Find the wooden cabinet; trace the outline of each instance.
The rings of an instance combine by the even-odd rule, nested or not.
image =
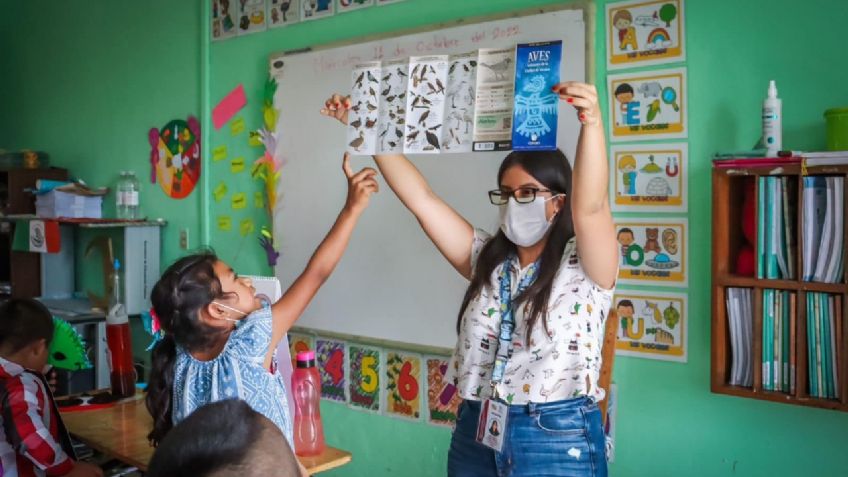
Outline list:
[[[67,170],[56,168],[48,169],[10,169],[0,170],[0,297],[32,297],[40,295],[40,255],[35,253],[12,251],[12,244],[15,225],[13,221],[6,221],[1,218],[8,215],[35,214],[34,195],[25,191],[34,187],[38,179],[67,180],[68,176]]]
[[[784,166],[713,168],[712,257],[712,329],[711,352],[711,388],[713,392],[748,398],[848,411],[848,387],[846,371],[848,344],[848,326],[844,326],[845,307],[848,302],[848,288],[844,275],[838,283],[816,283],[802,280],[803,260],[803,181],[805,175],[845,176],[848,172],[848,166],[836,166],[804,167],[800,164],[789,164]],[[796,279],[760,279],[755,276],[741,276],[736,273],[736,261],[742,245],[745,241],[741,226],[745,187],[760,187],[757,178],[770,175],[786,177],[797,197],[797,213],[789,219],[794,222],[794,233],[797,250],[794,258]],[[795,296],[794,349],[790,349],[795,363],[795,391],[787,393],[763,390],[763,292],[770,289],[791,291]],[[842,321],[841,336],[834,335],[837,376],[838,399],[814,398],[809,388],[808,369],[807,321],[806,292],[820,292],[838,296],[843,309],[836,312],[836,319]],[[733,357],[726,302],[726,290],[731,287],[746,288],[752,290],[753,302],[752,343],[753,383],[751,387],[729,385]],[[844,239],[840,246],[844,257],[848,252]],[[758,242],[754,240],[754,257],[758,256]],[[847,227],[843,232],[843,237],[848,237]],[[843,220],[843,227],[848,225],[848,220]],[[759,195],[755,188],[755,199]]]

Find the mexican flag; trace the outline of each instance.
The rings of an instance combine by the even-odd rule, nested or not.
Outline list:
[[[57,253],[61,251],[59,222],[47,220],[30,220],[28,221],[17,221],[15,227],[15,231],[12,250],[42,253]]]

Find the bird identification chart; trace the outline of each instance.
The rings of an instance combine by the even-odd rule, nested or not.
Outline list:
[[[557,112],[558,96],[551,93],[551,87],[558,82],[562,51],[561,41],[518,45],[518,59],[515,48],[497,49],[482,49],[463,54],[422,56],[384,62],[375,61],[356,65],[351,75],[352,82],[348,132],[348,151],[356,156],[389,153],[431,154],[479,151],[534,150],[551,150],[556,148]],[[520,72],[515,68],[520,59]]]

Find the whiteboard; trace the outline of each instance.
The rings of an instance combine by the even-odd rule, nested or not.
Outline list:
[[[583,9],[554,11],[459,26],[301,53],[272,55],[269,64],[278,84],[274,105],[279,111],[276,157],[283,161],[278,201],[274,215],[274,236],[281,253],[275,273],[287,288],[302,270],[336,218],[346,199],[346,183],[340,166],[346,144],[346,128],[318,113],[326,97],[333,92],[349,93],[351,68],[356,64],[377,59],[387,60],[425,54],[459,54],[482,48],[501,48],[527,42],[563,40],[562,80],[586,80],[586,33]],[[456,340],[455,321],[467,283],[436,250],[413,217],[381,179],[381,192],[372,198],[370,207],[363,214],[343,259],[297,324],[311,329],[433,347],[452,348]],[[496,175],[505,152],[478,153],[423,155],[410,157],[429,182],[433,190],[476,227],[492,232],[498,228],[498,210],[488,202],[487,191],[497,187]],[[579,126],[572,107],[560,104],[557,144],[570,158],[574,156]],[[371,158],[355,157],[352,164],[355,169],[373,165]],[[283,68],[274,67],[282,58]]]

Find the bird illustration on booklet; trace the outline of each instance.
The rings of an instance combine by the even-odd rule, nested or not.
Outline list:
[[[512,150],[556,150],[556,139],[558,104],[558,96],[552,92],[552,87],[559,83],[562,48],[562,41],[554,41],[541,43],[521,44],[517,46],[516,61],[515,97],[512,138]]]

